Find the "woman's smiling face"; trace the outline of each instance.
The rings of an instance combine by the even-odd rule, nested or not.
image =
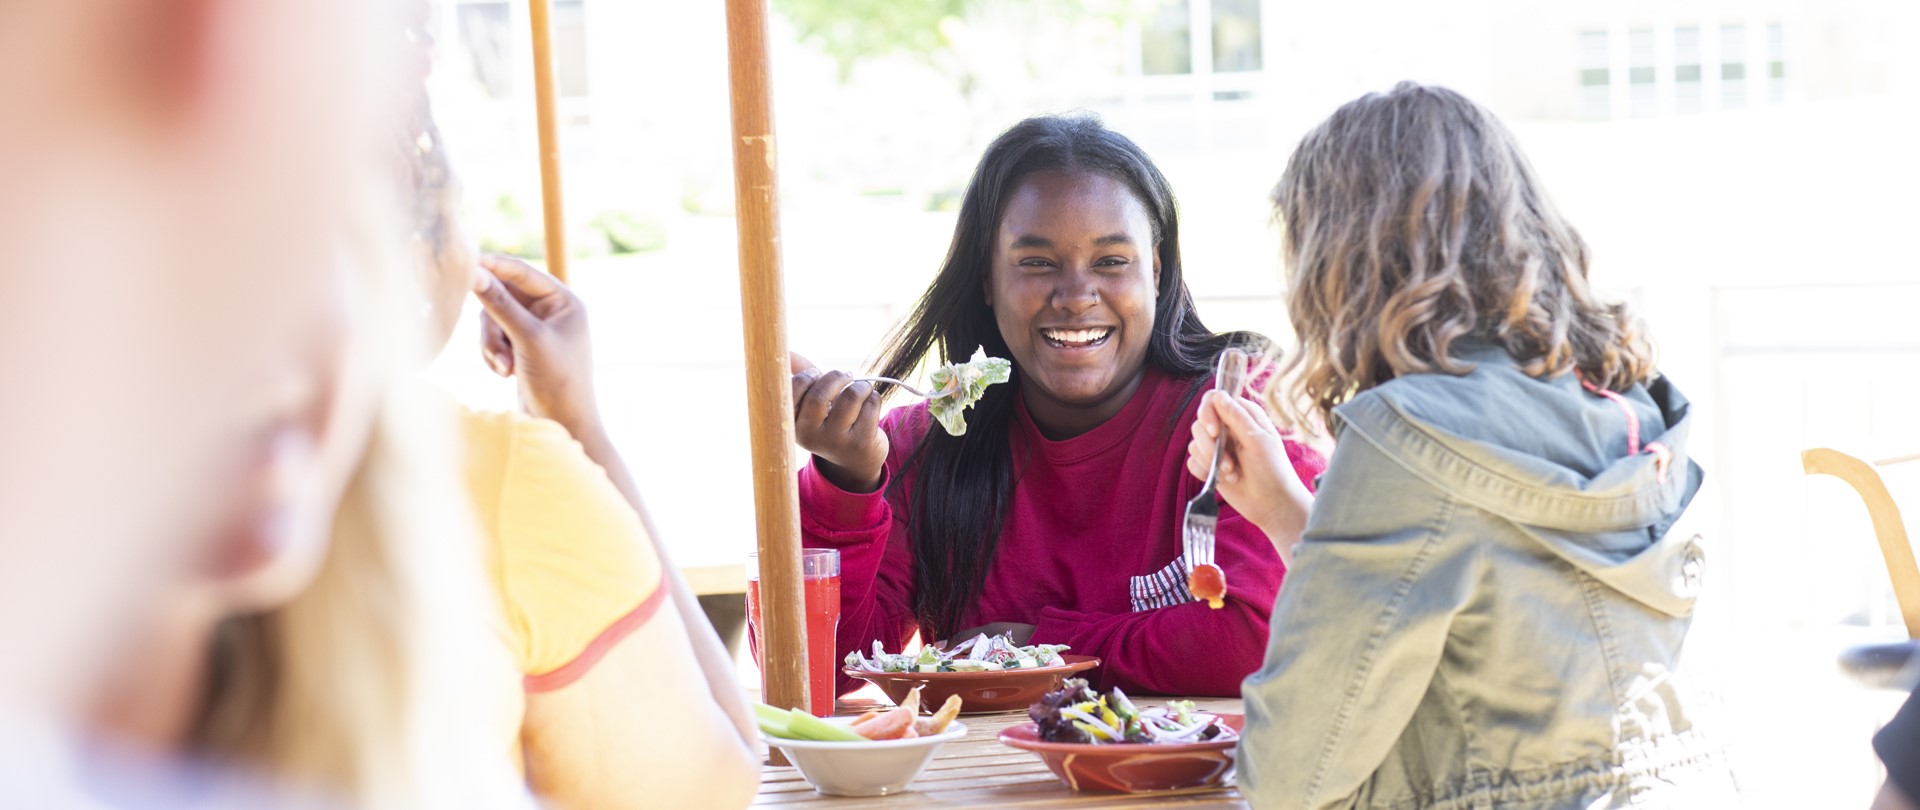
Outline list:
[[[1086,432],[1122,410],[1140,380],[1154,327],[1159,265],[1149,213],[1125,184],[1102,175],[1048,171],[1028,175],[1012,194],[999,225],[985,294],[1001,335],[1020,370],[1020,381],[1030,414],[1045,432],[1058,439]]]

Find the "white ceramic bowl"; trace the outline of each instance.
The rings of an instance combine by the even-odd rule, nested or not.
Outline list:
[[[852,742],[820,742],[765,737],[769,745],[782,751],[811,785],[822,795],[864,797],[891,795],[904,792],[944,743],[964,737],[968,729],[957,720],[939,735],[900,740]],[[845,718],[835,718],[835,722],[851,722]]]

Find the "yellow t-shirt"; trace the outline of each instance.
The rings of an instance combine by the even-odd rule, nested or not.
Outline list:
[[[487,543],[488,571],[502,604],[508,644],[528,693],[559,689],[583,676],[605,653],[654,614],[666,596],[661,563],[634,508],[560,424],[519,413],[480,412],[462,408],[462,425],[469,492]]]

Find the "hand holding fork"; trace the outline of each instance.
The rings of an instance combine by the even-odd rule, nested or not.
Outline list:
[[[1216,487],[1223,447],[1228,437],[1223,431],[1215,436],[1211,460],[1200,492],[1188,502],[1183,530],[1183,550],[1189,574],[1189,590],[1195,598],[1204,599],[1215,609],[1222,608],[1226,590],[1224,574],[1214,563],[1215,534],[1219,515],[1219,506]],[[1215,388],[1232,398],[1238,398],[1245,381],[1248,357],[1241,350],[1229,348],[1219,359]]]
[[[1188,462],[1188,472],[1204,481],[1211,479],[1216,494],[1268,536],[1286,565],[1292,565],[1292,552],[1304,529],[1313,496],[1296,471],[1286,446],[1286,441],[1261,403],[1218,389],[1205,394],[1192,430]]]

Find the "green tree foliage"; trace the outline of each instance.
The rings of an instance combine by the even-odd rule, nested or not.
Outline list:
[[[801,39],[837,61],[843,80],[856,63],[864,59],[902,54],[930,60],[953,45],[942,31],[942,20],[964,18],[979,0],[772,0],[772,8],[794,25]]]

